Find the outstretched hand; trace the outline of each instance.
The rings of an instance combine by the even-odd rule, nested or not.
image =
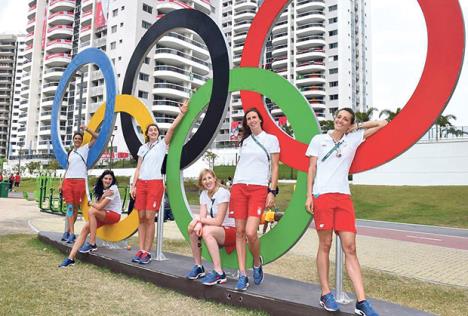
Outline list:
[[[189,104],[189,100],[187,98],[183,103],[181,107],[180,108],[181,113],[183,114],[187,113],[188,109],[189,109],[188,104]]]

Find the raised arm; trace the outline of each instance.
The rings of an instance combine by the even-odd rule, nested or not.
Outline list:
[[[81,129],[85,132],[88,132],[92,137],[89,143],[88,144],[89,147],[92,147],[94,144],[99,135],[99,134],[94,131],[93,131],[86,126],[85,125],[81,125]]]
[[[385,120],[376,120],[372,121],[368,121],[361,123],[356,123],[352,125],[348,132],[351,132],[357,129],[365,129],[364,135],[364,139],[365,139],[376,133],[379,130],[388,124],[389,123]]]
[[[188,110],[188,100],[186,99],[183,103],[183,104],[180,108],[180,112],[169,128],[164,138],[166,145],[169,145],[170,142],[174,132],[176,128]]]

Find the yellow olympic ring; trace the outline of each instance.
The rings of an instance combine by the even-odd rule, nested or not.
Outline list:
[[[139,222],[137,209],[134,209],[130,215],[115,224],[109,225],[105,225],[97,229],[97,237],[103,240],[114,242],[120,241],[128,238],[136,232]],[[135,97],[130,95],[116,95],[115,112],[124,112],[134,117],[139,125],[143,127],[155,122],[152,113],[147,108],[145,104]],[[105,111],[105,101],[98,109],[92,117],[88,126],[92,130],[96,130],[103,120]],[[89,208],[87,195],[86,194],[81,206],[81,210],[86,221],[88,221],[88,212]],[[90,135],[86,134],[84,138],[84,143],[88,143],[91,139]]]

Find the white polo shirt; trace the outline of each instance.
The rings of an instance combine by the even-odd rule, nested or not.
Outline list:
[[[233,183],[251,184],[268,186],[270,171],[270,163],[266,153],[253,139],[251,135],[245,139],[240,149],[240,158],[236,168]],[[279,142],[276,136],[267,133],[263,131],[258,135],[254,137],[256,138],[270,154],[270,159],[272,154],[280,152]]]
[[[86,162],[88,157],[89,149],[88,143],[76,149],[73,149],[68,156],[68,167],[66,171],[65,178],[73,178],[78,179],[76,178],[83,179],[81,178],[87,179],[87,169]]]
[[[122,203],[119,191],[117,186],[114,184],[107,190],[111,190],[113,193],[113,195],[104,198],[109,200],[109,201],[105,207],[105,210],[111,211],[116,213],[121,214]]]
[[[206,205],[207,211],[207,216],[212,218],[216,217],[218,210],[218,205],[222,203],[229,203],[230,199],[230,193],[226,188],[220,187],[215,193],[211,199],[209,198],[207,189],[201,192],[200,199],[200,205]],[[233,218],[229,218],[227,209],[226,211],[226,215],[222,225],[223,226],[235,227],[235,222]]]
[[[345,134],[341,140],[343,143],[339,147],[338,151],[342,156],[337,158],[337,150],[333,151],[325,161],[321,161],[330,151],[336,145],[330,134],[323,134],[314,136],[310,143],[305,156],[312,157],[310,156],[318,157],[317,162],[317,169],[313,187],[313,194],[337,193],[350,194],[348,179],[348,173],[358,147],[364,140],[364,130],[359,130],[352,133]]]
[[[140,169],[139,175],[139,179],[144,180],[156,180],[163,179],[161,172],[163,162],[167,149],[166,143],[164,139],[162,139],[151,145],[147,142],[140,147],[137,155],[143,159]]]

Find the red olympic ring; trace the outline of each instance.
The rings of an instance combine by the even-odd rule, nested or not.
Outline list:
[[[422,75],[414,92],[409,100],[402,110],[388,125],[367,140],[359,147],[349,173],[356,173],[374,168],[393,159],[408,149],[421,138],[442,112],[450,99],[459,77],[463,61],[465,40],[463,16],[458,0],[418,0],[426,22],[428,38],[428,45],[426,61]],[[289,4],[290,0],[265,0],[254,19],[247,35],[240,65],[242,67],[258,67],[266,39],[275,21],[283,9]],[[259,110],[264,118],[264,129],[278,137],[281,147],[280,159],[289,166],[306,172],[308,167],[308,159],[305,155],[307,145],[294,140],[279,129],[267,112],[260,94],[246,91],[241,91],[242,103],[245,111],[247,105],[252,106]]]

